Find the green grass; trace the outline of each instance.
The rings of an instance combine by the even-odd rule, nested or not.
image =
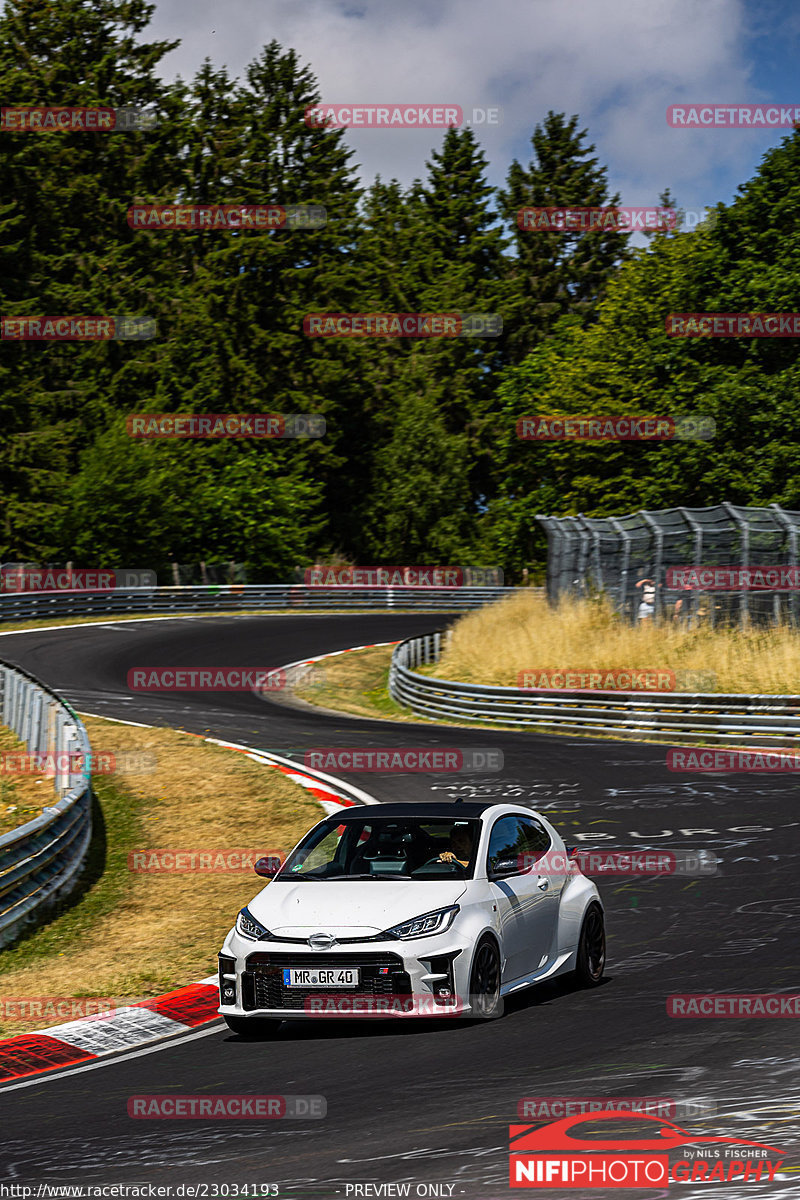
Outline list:
[[[143,824],[139,814],[147,805],[146,801],[123,789],[108,778],[96,776],[93,781],[93,831],[89,854],[76,891],[65,901],[52,910],[47,924],[32,930],[0,954],[0,983],[4,974],[40,960],[66,955],[79,941],[91,937],[100,918],[115,911],[124,900],[135,878],[127,869],[128,852],[142,846]],[[92,983],[87,980],[87,990],[79,995],[93,995]]]

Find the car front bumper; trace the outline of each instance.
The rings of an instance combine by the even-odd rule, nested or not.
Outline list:
[[[441,935],[408,941],[394,940],[341,944],[324,951],[312,951],[306,942],[248,941],[232,929],[220,953],[220,1015],[227,1016],[287,1019],[330,1018],[449,1016],[464,1015],[470,1011],[468,992],[472,948],[454,939],[450,930]],[[356,987],[288,987],[283,982],[283,969],[357,968],[360,980]]]

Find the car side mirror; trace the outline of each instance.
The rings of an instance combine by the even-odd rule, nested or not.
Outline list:
[[[511,859],[500,859],[494,865],[490,867],[489,878],[494,879],[503,878],[520,873],[520,864],[516,857]]]
[[[254,865],[254,871],[258,876],[269,879],[273,878],[279,871],[282,864],[281,859],[277,856],[269,856],[259,858]]]

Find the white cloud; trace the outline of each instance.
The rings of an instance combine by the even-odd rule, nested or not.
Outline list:
[[[479,139],[490,162],[490,182],[501,184],[512,156],[528,162],[530,134],[549,109],[579,114],[601,164],[609,165],[611,190],[620,190],[625,204],[653,203],[665,185],[685,204],[712,203],[750,173],[754,156],[774,142],[774,135],[724,129],[684,131],[667,127],[664,111],[670,103],[719,101],[725,103],[758,99],[749,78],[745,0],[615,0],[615,4],[552,0],[384,0],[230,0],[161,0],[150,32],[157,37],[181,37],[183,45],[165,60],[164,75],[190,78],[205,55],[237,76],[262,45],[275,37],[284,48],[293,47],[318,78],[324,102],[442,102],[502,108],[502,125],[479,130]],[[364,179],[397,177],[404,182],[425,174],[424,161],[441,142],[441,131],[351,129],[347,136]]]

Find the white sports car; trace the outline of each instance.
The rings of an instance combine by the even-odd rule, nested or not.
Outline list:
[[[219,954],[220,1013],[233,1031],[244,1036],[264,1036],[286,1018],[452,1015],[491,1018],[502,1014],[502,997],[553,976],[573,971],[579,984],[592,987],[601,981],[605,959],[604,911],[596,886],[581,873],[556,830],[542,815],[513,804],[457,802],[384,804],[346,809],[316,824],[282,863],[260,859],[255,872],[272,880],[240,913]]]

